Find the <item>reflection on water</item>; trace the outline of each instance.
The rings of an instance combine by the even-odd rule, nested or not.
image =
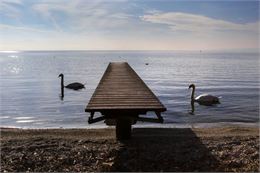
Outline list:
[[[64,99],[64,92],[60,92],[62,93],[59,95],[60,100],[63,101]]]
[[[16,117],[12,119],[21,120],[32,119],[34,117]]]
[[[189,102],[191,103],[191,109],[190,114],[193,115],[194,115],[195,110],[194,101]]]
[[[17,74],[22,70],[18,67],[12,67],[10,70],[11,73]]]
[[[258,122],[259,108],[259,87],[258,64],[258,54],[248,53],[212,53],[157,51],[152,51],[148,52],[140,51],[71,51],[66,51],[50,52],[47,51],[43,52],[18,52],[0,53],[0,73],[1,105],[0,109],[1,119],[1,126],[36,127],[36,128],[73,127],[93,127],[97,125],[88,125],[87,121],[89,115],[84,112],[85,107],[94,91],[109,62],[114,61],[127,61],[145,82],[153,91],[167,108],[167,112],[163,113],[166,124],[178,124],[219,123],[231,122],[242,123],[240,122],[249,123]],[[202,93],[210,93],[217,96],[222,96],[220,105],[212,106],[190,105],[190,91],[187,89],[190,83],[195,83],[198,89],[197,91],[198,95]],[[71,83],[77,81],[81,81],[86,84],[86,90],[76,91],[65,89],[65,96],[61,94],[60,81],[57,77],[62,71],[66,77],[66,82]],[[14,119],[19,117],[31,117],[27,119]],[[150,113],[146,116],[154,116],[154,114]],[[97,126],[103,125],[102,121]]]

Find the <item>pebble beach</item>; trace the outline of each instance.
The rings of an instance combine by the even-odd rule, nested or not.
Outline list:
[[[69,172],[82,172],[80,171],[97,172],[150,171],[152,172],[167,171],[187,171],[191,172],[196,171],[233,172],[242,172],[246,171],[255,172],[259,172],[259,128],[251,127],[218,127],[214,128],[133,128],[132,133],[132,139],[124,141],[117,141],[115,137],[115,128],[93,129],[21,129],[1,128],[1,172]]]

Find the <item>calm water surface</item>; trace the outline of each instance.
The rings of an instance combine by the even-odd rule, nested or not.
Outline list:
[[[206,124],[208,125],[240,123],[257,125],[259,121],[259,55],[255,53],[177,52],[171,51],[54,51],[38,51],[36,52],[4,52],[0,53],[0,95],[1,99],[0,110],[0,125],[6,127],[41,128],[81,128],[102,127],[106,126],[101,122],[90,126],[87,122],[89,114],[84,112],[85,107],[94,91],[109,62],[116,61],[127,61],[132,67],[159,98],[168,110],[163,115],[165,122],[164,126],[169,126]],[[207,106],[195,105],[195,111],[194,116],[190,114],[190,91],[188,87],[190,83],[195,83],[197,87],[195,95],[209,93],[221,97],[221,104],[214,106]],[[65,89],[65,96],[63,100],[60,100],[60,80],[58,76],[61,72],[64,76],[65,84],[76,82],[86,83],[86,89],[79,91],[73,91]],[[150,126],[155,124],[148,124],[138,123],[143,126],[147,125]],[[146,116],[154,116],[151,112]],[[149,62],[149,66],[144,64]]]

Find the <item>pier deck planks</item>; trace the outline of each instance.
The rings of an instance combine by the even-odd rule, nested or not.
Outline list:
[[[161,112],[166,111],[165,107],[137,74],[130,66],[128,63],[124,62],[116,63],[110,63],[107,68],[88,104],[86,108],[86,112],[103,112],[107,110],[112,110],[136,111],[145,112],[150,111]]]

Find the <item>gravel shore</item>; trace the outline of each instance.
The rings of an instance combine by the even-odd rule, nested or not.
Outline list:
[[[222,128],[189,128],[185,129],[167,128],[134,128],[132,134],[132,139],[127,141],[117,141],[115,138],[115,129],[111,128],[105,129],[34,129],[27,130],[19,129],[9,129],[1,128],[1,172],[22,172],[26,171],[37,172],[45,172],[50,171],[61,172],[74,171],[72,172],[85,171],[96,171],[100,172],[105,171],[113,171],[117,172],[128,171],[172,171],[239,171],[259,171],[259,128],[245,127],[224,127]]]

